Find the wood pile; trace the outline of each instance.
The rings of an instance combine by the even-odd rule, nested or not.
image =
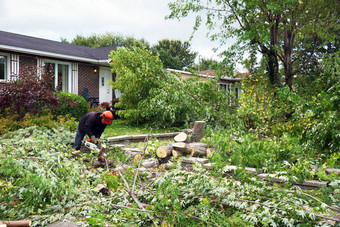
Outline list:
[[[181,156],[185,157],[189,156],[190,157],[210,157],[213,148],[209,148],[207,144],[199,142],[204,135],[204,131],[205,123],[204,121],[197,121],[192,124],[192,129],[184,130],[174,137],[174,143],[164,145],[158,148],[156,152],[157,157],[163,159],[169,159],[171,156],[176,158]]]
[[[198,163],[204,168],[208,170],[212,169],[213,163],[209,163],[209,157],[213,154],[213,149],[206,144],[199,141],[204,137],[204,133],[205,121],[197,121],[192,123],[190,129],[186,129],[181,132],[167,135],[173,135],[174,142],[158,147],[156,153],[157,158],[146,159],[141,161],[137,168],[127,164],[119,165],[112,169],[111,172],[115,174],[126,171],[130,171],[142,173],[151,173],[153,178],[160,174],[159,170],[165,170],[173,168],[175,164],[171,158],[181,157],[181,168],[186,169],[192,169],[193,164]],[[265,181],[285,184],[287,183],[287,179],[279,174],[269,174],[258,171],[254,168],[247,167],[243,168],[231,165],[225,167],[224,176],[230,176],[234,174],[237,169],[243,169],[247,172]],[[129,148],[122,144],[115,143],[115,146],[120,147],[120,149],[130,157],[134,162],[139,161],[143,158],[143,152],[136,148]],[[297,182],[293,184],[305,189],[309,189],[327,186],[329,182],[323,181],[322,182],[316,181],[306,181],[302,182]],[[340,170],[336,169],[325,169],[326,173],[329,174],[333,172],[340,174]],[[108,162],[103,161],[100,166],[107,166]],[[128,136],[126,138],[133,138]],[[119,142],[117,139],[115,142]]]

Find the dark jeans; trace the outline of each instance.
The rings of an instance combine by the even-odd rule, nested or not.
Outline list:
[[[80,150],[81,144],[86,134],[81,133],[77,127],[77,130],[75,140],[73,147],[74,148],[77,150]]]

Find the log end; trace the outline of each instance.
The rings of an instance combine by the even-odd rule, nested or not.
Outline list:
[[[159,147],[156,152],[157,157],[162,158],[166,158],[167,157],[167,153],[165,149],[163,147]]]

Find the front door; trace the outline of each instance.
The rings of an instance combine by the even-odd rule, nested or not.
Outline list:
[[[99,82],[99,101],[102,102],[111,102],[112,100],[112,86],[109,84],[108,83],[109,80],[112,80],[112,76],[111,69],[106,67],[100,67],[99,72],[100,77]]]

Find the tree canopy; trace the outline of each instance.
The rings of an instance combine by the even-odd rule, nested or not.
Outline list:
[[[149,47],[149,43],[144,39],[137,39],[133,37],[120,34],[110,33],[108,32],[104,34],[93,34],[89,36],[77,35],[76,36],[71,42],[72,44],[90,47],[95,48],[110,46],[121,46],[130,47],[136,43],[133,41],[138,41],[143,44]],[[63,39],[62,40],[63,42],[67,42],[67,40]]]
[[[293,77],[303,70],[313,57],[317,48],[323,46],[328,43],[334,44],[339,25],[337,21],[339,9],[339,2],[336,0],[329,0],[325,1],[321,0],[310,1],[306,0],[284,0],[280,1],[272,0],[232,0],[214,1],[192,0],[177,0],[168,4],[171,12],[166,18],[175,19],[179,19],[187,16],[191,13],[196,13],[196,21],[194,27],[196,31],[203,21],[202,12],[205,12],[205,17],[206,27],[212,31],[210,35],[211,39],[219,39],[222,45],[226,43],[228,38],[237,37],[237,43],[230,48],[225,54],[235,53],[242,54],[247,50],[252,47],[262,54],[266,61],[266,71],[273,86],[282,86],[281,75],[285,78],[285,84],[292,88],[293,84]],[[280,72],[280,67],[283,67],[283,73]]]
[[[162,62],[165,68],[176,69],[181,70],[188,67],[192,66],[197,55],[197,52],[194,52],[190,50],[191,45],[188,41],[182,42],[179,40],[172,40],[164,39],[159,41],[156,45],[152,46],[152,50],[154,54],[158,54],[160,59]]]

